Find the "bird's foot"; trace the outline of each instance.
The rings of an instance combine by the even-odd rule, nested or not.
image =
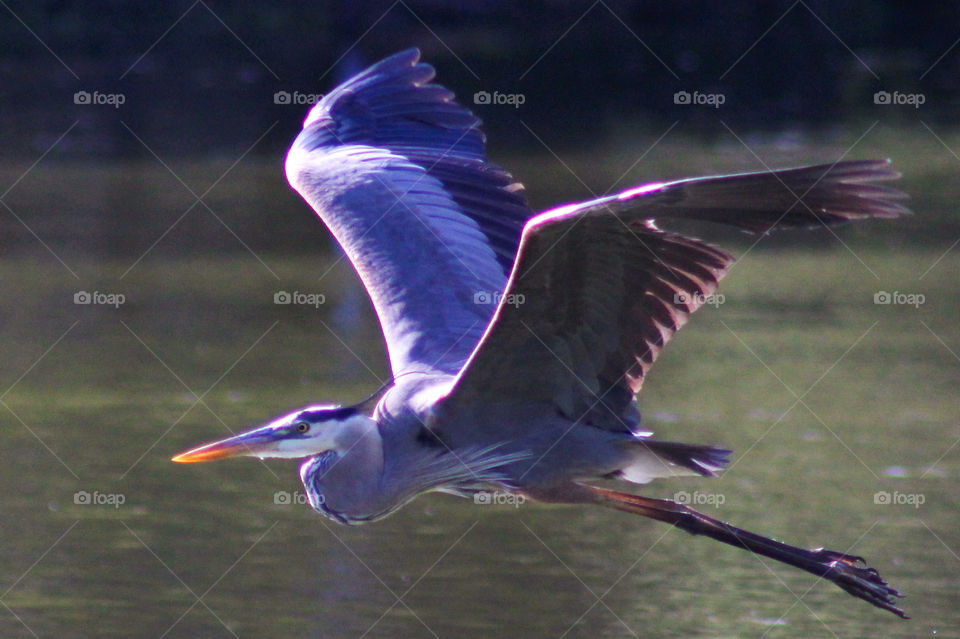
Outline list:
[[[910,618],[896,605],[893,599],[906,597],[882,579],[878,571],[867,566],[865,560],[861,557],[821,548],[812,551],[816,560],[828,567],[823,576],[851,595],[864,600],[875,606],[889,611],[905,619]]]

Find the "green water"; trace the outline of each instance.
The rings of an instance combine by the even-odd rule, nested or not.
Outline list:
[[[0,384],[3,462],[0,636],[9,637],[139,636],[508,637],[892,637],[957,636],[960,626],[956,605],[960,576],[957,481],[960,476],[960,330],[956,286],[960,252],[951,252],[930,270],[950,241],[926,250],[893,251],[856,245],[806,253],[751,251],[723,283],[724,304],[701,311],[659,359],[641,399],[647,425],[665,439],[722,444],[735,449],[733,467],[719,480],[687,479],[651,484],[643,493],[653,496],[691,495],[706,513],[792,543],[860,553],[909,598],[902,603],[913,620],[901,621],[799,571],[627,514],[581,507],[483,506],[443,495],[424,496],[382,523],[356,528],[337,526],[298,504],[276,503],[278,490],[302,500],[296,463],[244,459],[184,467],[168,462],[171,455],[310,401],[355,401],[376,387],[387,371],[377,326],[349,266],[341,262],[324,276],[333,258],[248,257],[145,260],[126,274],[130,261],[71,263],[76,280],[49,256],[3,261],[2,296],[7,299]],[[277,290],[325,294],[321,307],[273,305]],[[126,296],[120,308],[72,303],[79,289]],[[877,290],[924,294],[922,306],[875,305]],[[74,503],[79,490],[101,503]],[[880,491],[896,503],[876,503]]]

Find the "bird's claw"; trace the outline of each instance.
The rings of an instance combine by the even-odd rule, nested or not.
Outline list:
[[[827,556],[833,558],[827,561],[830,570],[825,576],[851,595],[864,600],[875,606],[889,611],[905,619],[910,619],[894,602],[894,598],[902,598],[906,596],[886,583],[876,569],[866,566],[863,558],[821,549]],[[857,566],[859,562],[863,567]]]

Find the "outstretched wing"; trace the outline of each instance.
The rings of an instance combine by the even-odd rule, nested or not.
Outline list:
[[[905,195],[876,183],[898,177],[884,161],[847,163],[770,172],[713,177],[649,185],[585,203],[566,206],[538,215],[525,226],[512,276],[493,321],[445,400],[455,405],[495,398],[500,402],[548,401],[570,419],[614,430],[631,430],[635,422],[631,408],[634,394],[639,391],[648,370],[669,339],[714,292],[733,259],[728,253],[699,241],[659,230],[654,221],[671,218],[707,220],[752,231],[768,231],[774,227],[809,227],[871,217],[893,217],[907,211],[899,203]]]
[[[532,216],[520,185],[506,172],[486,161],[479,119],[454,101],[451,91],[428,82],[434,77],[434,68],[419,62],[419,51],[412,49],[379,62],[329,93],[311,110],[286,159],[286,173],[290,183],[316,211],[348,255],[372,299],[384,333],[394,376],[407,371],[459,371],[485,330],[497,306],[489,302],[504,289],[525,221]]]

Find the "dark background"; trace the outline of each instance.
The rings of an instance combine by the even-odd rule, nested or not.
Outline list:
[[[38,250],[37,235],[57,251],[138,256],[193,202],[235,162],[242,160],[204,199],[224,221],[190,212],[184,241],[158,244],[158,251],[244,251],[225,225],[257,250],[314,250],[303,236],[323,237],[308,216],[274,214],[302,207],[282,181],[282,159],[309,106],[274,103],[275,92],[318,94],[382,56],[416,45],[438,70],[438,78],[484,118],[492,155],[524,181],[536,183],[535,170],[523,170],[514,155],[580,152],[624,139],[623,131],[643,131],[655,137],[668,130],[708,145],[729,134],[784,137],[786,143],[833,136],[839,126],[866,128],[875,120],[887,127],[941,130],[954,127],[960,99],[960,3],[852,2],[567,2],[231,2],[11,2],[0,9],[0,118],[3,128],[0,162],[7,215],[0,209],[0,240],[7,251]],[[723,94],[721,110],[673,103],[675,91]],[[481,90],[525,96],[521,108],[473,104],[472,95]],[[877,90],[924,95],[923,107],[877,105],[872,98]],[[121,106],[75,104],[77,91],[123,95]],[[958,230],[938,215],[935,235]],[[42,159],[22,185],[16,180],[42,155]],[[917,160],[889,150],[901,167]],[[266,181],[255,167],[275,166]],[[809,157],[810,162],[833,162],[834,157]],[[583,198],[591,194],[572,191],[564,197]],[[553,202],[533,195],[535,206]]]

